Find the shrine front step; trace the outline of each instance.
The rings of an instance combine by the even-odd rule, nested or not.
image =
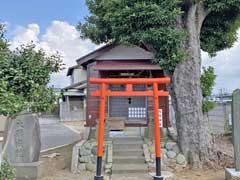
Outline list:
[[[114,144],[114,150],[115,152],[120,151],[132,151],[142,149],[142,144],[126,144],[128,145],[124,144]]]
[[[114,154],[116,156],[126,157],[133,156],[138,156],[136,157],[141,156],[139,157],[143,156],[143,152],[141,151],[115,151]]]
[[[149,174],[148,173],[148,168],[144,158],[142,144],[143,146],[143,139],[140,137],[124,137],[120,138],[114,138],[113,141],[113,160],[112,177],[116,177],[116,175],[131,175],[131,177],[134,177],[140,174],[145,175]]]
[[[125,127],[124,130],[124,136],[129,137],[141,137],[143,133],[142,130],[142,128],[140,127]]]
[[[113,144],[116,145],[142,145],[143,143],[143,139],[140,137],[120,137],[118,138],[114,138],[113,140]]]
[[[131,157],[133,158],[129,157],[115,158],[113,159],[114,163],[119,164],[145,164],[145,158],[141,156],[134,156],[136,157]]]
[[[113,165],[112,174],[130,174],[145,173],[147,174],[148,173],[148,169],[146,164],[145,163],[137,164],[136,163],[132,164],[126,163],[128,164],[115,164]]]

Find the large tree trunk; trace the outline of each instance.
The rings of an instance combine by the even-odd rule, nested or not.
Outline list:
[[[212,139],[209,132],[207,119],[203,117],[202,108],[202,94],[200,86],[201,64],[200,39],[199,37],[200,33],[200,29],[205,16],[202,8],[198,5],[193,5],[189,8],[188,12],[182,20],[182,27],[188,31],[188,39],[184,47],[188,52],[188,58],[179,64],[176,68],[172,77],[172,84],[170,88],[170,93],[172,98],[172,102],[175,110],[176,118],[176,123],[178,135],[178,142],[182,151],[194,168],[200,167],[205,160],[208,160],[210,156],[212,147]]]

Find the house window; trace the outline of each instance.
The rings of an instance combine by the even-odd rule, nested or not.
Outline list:
[[[133,91],[145,91],[146,89],[146,85],[135,85],[137,84],[133,85]]]
[[[116,84],[118,85],[109,85],[109,89],[113,91],[125,91],[126,89],[126,85],[120,85]]]
[[[69,97],[70,107],[70,111],[78,111],[83,110],[84,106],[84,98],[82,97]]]

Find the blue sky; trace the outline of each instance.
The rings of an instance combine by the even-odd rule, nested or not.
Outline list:
[[[17,25],[26,26],[32,23],[37,23],[42,29],[46,29],[50,25],[53,20],[66,21],[75,26],[79,21],[82,21],[84,16],[88,14],[88,10],[85,4],[85,0],[5,0],[1,2],[0,11],[0,20],[10,23],[8,29],[8,37],[12,37],[11,33]]]
[[[43,48],[47,53],[53,53],[57,51],[62,54],[66,69],[57,74],[52,75],[50,85],[54,85],[56,87],[63,87],[70,84],[69,77],[66,77],[67,68],[76,64],[75,60],[98,47],[89,40],[84,40],[80,39],[80,35],[76,28],[77,23],[84,20],[84,16],[88,15],[88,10],[84,0],[2,0],[0,8],[0,21],[5,22],[6,23],[7,33],[6,35],[10,42],[12,50],[22,44],[27,44],[33,41],[39,48]],[[240,88],[240,41],[238,41],[232,48],[219,52],[217,56],[213,58],[210,58],[207,53],[202,52],[203,62],[203,66],[211,66],[215,67],[217,76],[216,83],[214,90],[214,93],[218,93],[220,89],[225,89],[229,92],[237,88]],[[237,36],[240,38],[240,30]]]
[[[51,85],[52,84],[57,87],[63,87],[69,84],[69,79],[66,75],[66,71],[69,66],[75,65],[75,60],[81,56],[96,48],[97,47],[88,40],[81,40],[79,32],[75,28],[79,21],[83,21],[85,16],[88,14],[88,9],[85,3],[85,0],[5,0],[1,2],[0,11],[0,21],[5,23],[7,32],[6,36],[10,41],[12,49],[13,49],[22,44],[26,44],[32,41],[40,47],[50,53],[58,51],[62,54],[66,69],[60,73],[52,75]]]

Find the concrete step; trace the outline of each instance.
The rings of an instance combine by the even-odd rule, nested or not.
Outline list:
[[[125,145],[132,144],[143,144],[143,140],[141,139],[133,139],[129,140],[123,139],[114,139],[113,142],[114,145],[117,144],[115,145],[120,144],[127,144]]]
[[[121,175],[117,174],[113,174],[111,180],[152,180],[153,178],[146,174],[141,173],[141,174],[139,173],[135,173],[137,174],[125,174],[127,175],[123,174]]]
[[[130,150],[134,149],[138,150],[142,150],[142,144],[114,144],[113,147],[113,151],[118,150]]]
[[[113,148],[113,152],[126,152],[126,151],[130,152],[134,151],[132,152],[141,152],[144,150],[140,147],[133,147],[133,146],[129,148],[119,148],[115,147]]]
[[[128,127],[124,128],[124,132],[123,130],[125,136],[130,137],[137,137],[141,136],[141,128],[137,127]]]
[[[124,156],[119,156],[113,155],[113,160],[124,159],[144,159],[144,156],[142,155],[138,155]]]
[[[147,173],[148,171],[147,165],[145,163],[139,164],[132,164],[126,163],[128,164],[113,164],[112,173],[113,174],[125,174],[140,173]]]
[[[113,158],[114,165],[115,164],[144,164],[145,162],[145,158],[143,157],[137,157],[133,158]]]
[[[137,141],[139,140],[140,142],[140,140],[143,141],[143,138],[141,137],[117,137],[112,140],[116,141],[120,141],[118,140],[123,141],[134,141],[132,142]]]
[[[118,152],[114,152],[113,155],[114,156],[116,157],[121,156],[125,157],[132,156],[143,156],[143,151],[116,151]]]
[[[154,179],[147,174],[147,173],[134,173],[130,174],[120,174],[122,175],[117,174],[113,174],[111,180],[150,180]]]

